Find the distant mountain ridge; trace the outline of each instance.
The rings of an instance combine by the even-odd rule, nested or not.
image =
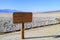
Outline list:
[[[6,13],[15,12],[23,12],[18,10],[17,10],[5,9],[0,9],[0,12],[8,12]]]

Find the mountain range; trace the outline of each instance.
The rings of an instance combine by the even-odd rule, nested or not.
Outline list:
[[[8,13],[13,12],[22,12],[22,11],[17,10],[5,9],[0,9],[0,12],[8,12],[6,13],[10,12]]]

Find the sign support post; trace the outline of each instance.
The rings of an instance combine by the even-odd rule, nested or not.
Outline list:
[[[21,33],[21,38],[24,39],[24,23],[22,21]]]

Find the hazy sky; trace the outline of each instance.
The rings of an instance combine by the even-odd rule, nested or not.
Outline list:
[[[12,9],[24,11],[28,11],[37,12],[46,11],[59,10],[60,10],[60,0],[0,0],[0,9]]]

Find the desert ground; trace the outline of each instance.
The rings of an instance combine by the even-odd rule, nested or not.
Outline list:
[[[43,26],[45,27],[32,28],[28,30],[25,30],[25,39],[22,39],[25,40],[60,40],[60,24],[55,24],[57,25]],[[21,34],[19,30],[18,32],[14,32],[1,35],[0,36],[0,40],[22,40],[21,38]]]
[[[30,23],[25,23],[25,28],[29,28],[37,26],[45,25],[58,23],[58,21],[54,19],[59,18],[60,18],[60,12],[49,12],[45,13],[41,12],[43,13],[39,12],[31,12],[33,13],[32,18],[32,22]],[[0,13],[0,32],[7,32],[15,30],[19,30],[21,25],[20,24],[18,25],[13,24],[13,13]]]
[[[56,22],[55,18],[60,18],[60,12],[49,12],[49,13],[40,13],[40,12],[35,12],[35,13],[33,12],[33,16],[34,17],[32,23],[27,23],[25,24],[26,27],[32,27],[31,29],[28,30],[25,30],[25,39],[23,39],[23,40],[60,40],[60,24],[56,24],[56,25],[44,26],[44,27],[32,28],[36,26],[37,27],[37,26],[45,25],[45,24],[49,24],[52,23],[52,24],[58,23]],[[6,34],[0,35],[0,40],[22,40],[21,38],[21,32],[20,31],[17,31],[18,32],[6,33]],[[12,28],[15,28],[15,26],[11,27],[12,24],[10,26],[8,24],[11,24],[8,21],[5,27],[4,27],[4,25],[1,26],[0,24],[1,27],[0,28],[1,29],[1,32],[3,30],[4,33],[5,30],[7,31],[10,30],[10,27],[12,29]],[[13,16],[12,16],[13,14],[11,13],[11,14],[4,14],[4,13],[2,13],[0,14],[0,17],[5,17],[6,19],[7,17],[11,17],[12,18]],[[0,22],[1,24],[4,24],[5,21],[3,21],[2,23]],[[15,29],[14,30],[19,29],[19,27]],[[40,19],[39,19],[40,18]],[[5,19],[4,19],[5,20]],[[16,26],[17,27],[17,26]],[[2,28],[3,27],[3,28]],[[7,28],[6,27],[7,27]],[[9,27],[9,28],[8,28]],[[7,29],[8,28],[8,29]],[[6,29],[7,29],[7,30]],[[13,30],[12,30],[13,31]]]

